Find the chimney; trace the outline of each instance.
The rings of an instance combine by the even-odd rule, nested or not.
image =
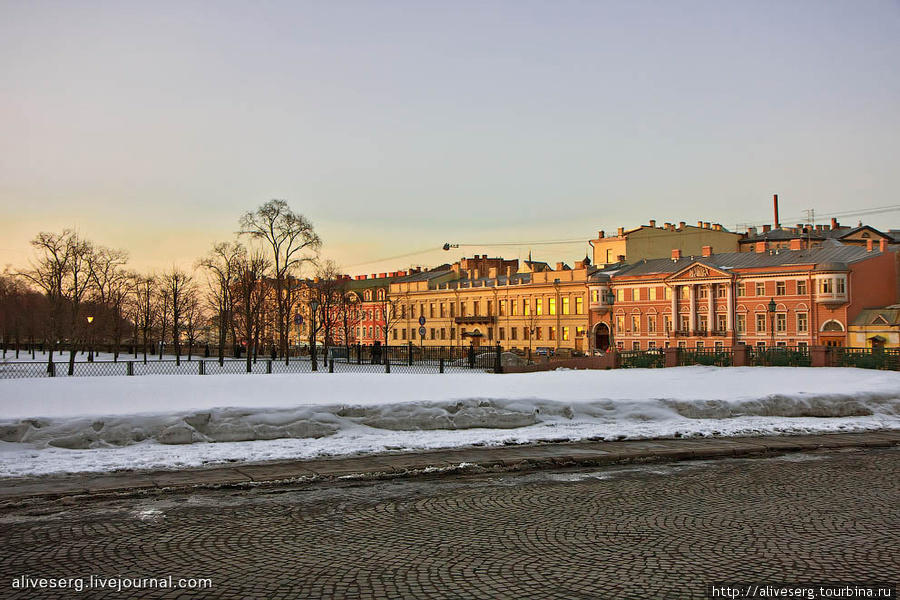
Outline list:
[[[624,227],[618,227],[617,232],[617,236],[619,237],[623,237],[624,235]]]
[[[383,278],[387,277],[387,273],[379,273],[379,278]]]
[[[676,261],[681,259],[682,258],[682,254],[681,249],[675,248],[677,249],[672,249],[671,257],[673,261]]]
[[[836,230],[839,226],[839,224],[836,218],[832,218],[831,221],[831,230]]]
[[[664,229],[666,230],[670,230],[673,226],[671,223],[667,222],[664,225]]]
[[[617,255],[617,262],[622,263],[626,262],[625,261],[625,255]]]
[[[749,236],[751,236],[755,237],[757,234],[757,229],[754,227],[749,227],[747,232]]]
[[[763,233],[766,233],[771,231],[771,226],[769,225],[763,225]]]
[[[510,278],[515,274],[514,267],[512,266],[508,266],[506,270],[507,277]]]
[[[796,239],[791,239],[790,242],[789,249],[792,250],[801,250],[802,248],[802,240],[798,238],[794,238]]]
[[[678,228],[679,230],[683,230],[686,224],[683,220],[682,222],[679,222]]]
[[[558,271],[562,271],[564,267],[564,263],[562,262],[557,262],[556,265],[556,270]]]
[[[656,221],[651,219],[650,221],[649,219],[649,227],[654,228],[656,227]]]
[[[703,224],[703,228],[706,229],[710,229],[710,223],[708,222],[704,222]]]
[[[703,223],[702,221],[698,221],[697,223],[697,227],[699,228],[703,228]]]
[[[765,253],[766,251],[766,242],[764,241],[758,241],[760,242],[756,242],[755,249],[756,253]]]
[[[374,273],[369,276],[370,279],[376,279],[376,274]]]
[[[702,247],[702,256],[705,257],[710,257],[712,254],[712,246],[707,245]]]
[[[778,203],[778,197],[776,193],[773,198],[774,210],[774,226],[776,229],[780,228],[779,216]]]
[[[867,252],[872,252],[873,250],[873,241],[871,238],[866,240],[866,248]]]
[[[887,248],[887,240],[883,238],[879,240],[879,251],[883,253],[886,252]]]
[[[605,232],[604,230],[600,230],[598,235],[599,239],[604,239],[605,237]]]

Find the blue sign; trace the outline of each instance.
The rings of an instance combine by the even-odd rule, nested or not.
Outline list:
[[[426,328],[424,327],[420,327],[418,331],[420,336],[423,340],[426,334]]]
[[[299,314],[295,314],[294,321],[294,325],[298,326],[302,325],[303,321],[303,319],[302,315],[298,313]]]
[[[424,316],[420,316],[418,322],[420,326],[424,326],[426,322],[426,318]]]

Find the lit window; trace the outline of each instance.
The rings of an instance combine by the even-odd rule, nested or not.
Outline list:
[[[549,298],[548,301],[548,314],[551,315],[556,315],[556,299],[554,298]]]
[[[584,306],[583,297],[579,296],[575,298],[575,314],[580,315],[584,314]]]
[[[562,314],[565,315],[569,315],[570,313],[570,298],[568,297],[563,297],[561,300],[562,304],[561,309],[562,307]]]

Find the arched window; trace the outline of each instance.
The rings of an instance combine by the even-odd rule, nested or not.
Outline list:
[[[371,290],[366,290],[364,294],[366,302],[367,301],[371,301],[372,297],[372,293]]]
[[[829,320],[823,324],[822,329],[823,332],[843,332],[844,328],[842,324],[838,321],[833,320]]]

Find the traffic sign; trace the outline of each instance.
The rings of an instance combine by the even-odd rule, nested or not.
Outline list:
[[[294,318],[294,324],[297,326],[302,325],[303,321],[303,318],[301,314],[297,313]]]
[[[426,328],[424,327],[420,327],[418,331],[421,338],[424,338],[426,334]]]
[[[424,316],[420,316],[418,320],[418,322],[420,326],[424,326],[426,322],[426,318]]]

